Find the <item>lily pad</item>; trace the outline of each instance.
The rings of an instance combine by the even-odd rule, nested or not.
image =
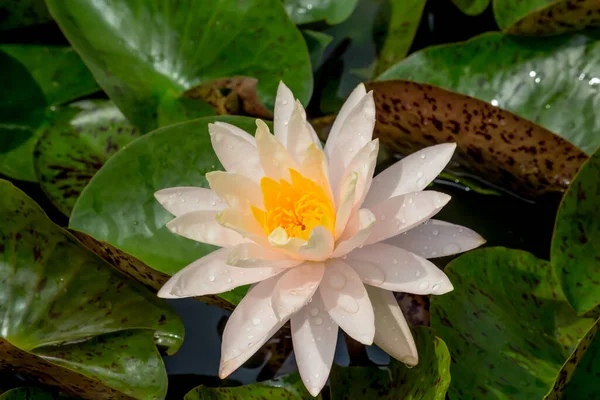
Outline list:
[[[471,16],[475,16],[480,14],[484,12],[487,8],[491,0],[452,0],[455,6],[460,9],[463,13]]]
[[[317,31],[307,29],[301,30],[308,47],[313,71],[315,71],[321,66],[323,59],[324,54],[326,49],[333,39],[333,37],[327,34]]]
[[[511,34],[536,36],[543,35],[553,35],[600,26],[600,3],[594,0],[494,0],[493,4],[495,19],[500,28]]]
[[[600,336],[595,331],[595,335],[583,357],[579,362],[575,371],[567,385],[562,392],[562,399],[592,399],[596,397],[600,390],[600,363],[598,363],[598,357],[600,357]],[[600,325],[600,321],[597,321],[595,327],[596,331]],[[590,333],[593,333],[591,329]]]
[[[594,327],[595,318],[577,316],[561,294],[549,262],[539,259],[527,252],[498,248],[487,248],[470,252],[452,261],[445,271],[454,285],[454,291],[442,296],[434,296],[431,300],[432,326],[440,337],[447,342],[453,360],[452,371],[452,384],[449,390],[450,398],[489,399],[543,399],[562,378],[560,373],[565,362],[579,346],[586,344],[585,338],[590,328]]]
[[[108,158],[140,135],[139,131],[128,122],[112,102],[101,100],[76,102],[54,112],[47,128],[37,143],[34,155],[36,174],[42,188],[50,199],[65,215],[69,215],[76,200],[83,189]]]
[[[390,400],[400,399],[407,400],[444,400],[450,383],[450,356],[446,344],[428,328],[420,327],[413,331],[419,355],[419,362],[416,367],[410,368],[394,359],[388,367],[383,368],[369,367],[333,367],[330,381],[331,398],[335,400],[356,398],[357,393],[361,393],[360,398]]]
[[[280,0],[251,0],[237,3],[232,8],[230,0],[193,0],[184,7],[170,6],[168,2],[149,2],[145,0],[47,0],[48,8],[68,39],[80,54],[102,87],[127,118],[144,133],[157,127],[161,104],[173,102],[188,89],[218,78],[245,75],[258,79],[257,96],[271,110],[279,80],[284,81],[301,101],[306,103],[312,91],[312,76],[309,56],[302,35],[287,16]]]
[[[309,400],[314,399],[305,388],[298,374],[290,374],[277,379],[236,387],[215,388],[203,386],[198,386],[186,394],[183,400],[253,400],[270,399],[293,400]],[[321,399],[320,394],[316,399]]]
[[[0,400],[46,400],[67,399],[67,397],[64,397],[57,394],[40,388],[32,387],[18,387],[5,392],[0,395]]]
[[[351,15],[359,0],[345,0],[341,1],[337,0],[282,0],[286,11],[294,23],[299,25],[318,21],[325,20],[328,24],[333,25],[340,23],[345,20]]]
[[[36,180],[33,162],[33,153],[36,140],[42,133],[51,108],[95,92],[99,90],[95,81],[77,54],[71,48],[21,45],[1,45],[0,50],[0,64],[3,70],[0,80],[0,87],[4,88],[0,102],[0,173],[15,179],[32,181]]]
[[[600,113],[596,113],[598,96],[600,88],[600,32],[590,32],[574,35],[564,35],[543,39],[516,37],[495,32],[484,34],[462,43],[431,47],[414,54],[389,69],[377,78],[378,80],[405,79],[434,85],[479,99],[523,117],[559,135],[590,154],[600,145]]]
[[[175,234],[167,229],[166,223],[173,218],[154,198],[154,192],[170,187],[187,186],[207,187],[206,172],[223,169],[212,148],[207,124],[218,121],[229,122],[249,132],[255,132],[255,120],[251,118],[222,116],[203,118],[162,128],[143,136],[112,157],[102,168],[83,191],[74,207],[69,224],[70,228],[86,233],[98,240],[103,241],[135,257],[155,270],[171,275],[195,260],[213,251],[217,247],[199,243]],[[237,304],[245,292],[242,288],[220,295],[227,300]]]
[[[461,166],[506,189],[511,189],[524,196],[533,197],[546,192],[564,191],[587,156],[569,142],[533,123],[483,101],[425,84],[405,81],[380,81],[366,84],[374,93],[377,116],[376,135],[393,150],[406,155],[426,146],[446,142],[456,142],[458,146],[453,160]]]
[[[556,223],[551,250],[551,261],[566,297],[576,311],[582,313],[594,309],[600,302],[600,148],[582,167],[569,189],[564,196],[556,218]]]
[[[137,398],[162,399],[166,391],[166,374],[155,344],[165,348],[169,354],[177,350],[183,339],[183,326],[177,315],[168,305],[138,283],[126,278],[89,251],[68,233],[54,224],[30,198],[6,181],[0,181],[0,218],[3,222],[0,229],[0,363],[22,374],[33,375],[48,384],[63,386],[68,393],[91,396],[95,393],[120,393]]]

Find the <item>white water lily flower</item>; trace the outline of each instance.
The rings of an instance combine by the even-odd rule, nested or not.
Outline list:
[[[325,384],[331,367],[339,328],[364,345],[376,344],[395,358],[409,365],[417,365],[418,355],[413,338],[392,291],[420,294],[444,294],[454,289],[446,275],[427,259],[455,254],[481,245],[485,241],[470,229],[431,219],[451,198],[447,194],[423,190],[445,167],[454,152],[455,144],[443,144],[426,148],[401,160],[372,179],[378,152],[378,139],[371,140],[376,117],[372,93],[361,84],[354,90],[341,109],[323,149],[300,104],[282,82],[277,93],[273,136],[264,122],[258,120],[255,137],[232,125],[219,122],[209,125],[212,144],[226,172],[211,172],[206,176],[211,189],[187,187],[165,189],[156,193],[157,200],[176,217],[168,223],[168,228],[179,235],[222,248],[194,262],[174,275],[158,293],[161,298],[178,298],[221,293],[245,284],[255,284],[233,312],[224,331],[219,375],[223,379],[244,363],[284,324],[290,319],[296,359],[303,381],[311,394],[317,395]]]

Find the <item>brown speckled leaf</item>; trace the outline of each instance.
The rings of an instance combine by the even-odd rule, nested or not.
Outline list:
[[[583,161],[587,159],[586,155],[573,145],[549,131],[521,117],[482,101],[430,85],[400,80],[369,82],[366,87],[374,91],[377,112],[377,122],[375,134],[394,151],[407,154],[427,146],[447,142],[456,142],[458,146],[453,160],[465,168],[489,181],[528,197],[548,192],[557,192],[565,190]]]

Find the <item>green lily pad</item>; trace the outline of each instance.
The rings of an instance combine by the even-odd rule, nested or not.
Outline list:
[[[35,376],[50,384],[62,386],[72,394],[123,393],[137,398],[162,399],[166,391],[166,374],[155,344],[165,348],[169,355],[177,350],[183,339],[183,326],[177,315],[168,305],[138,283],[125,277],[89,251],[68,233],[50,221],[38,205],[7,181],[0,181],[0,218],[3,222],[0,228],[0,364],[21,373]]]
[[[0,21],[0,31],[46,23],[52,21],[52,17],[50,16],[46,6],[44,0],[2,0],[0,3],[0,14],[2,18]]]
[[[53,107],[66,103],[99,90],[94,79],[74,50],[67,47],[54,47],[19,45],[1,45],[0,50],[0,64],[3,70],[0,80],[0,87],[4,88],[0,102],[0,172],[14,179],[36,181],[33,161],[33,152],[36,141],[43,132],[43,128]]]
[[[551,250],[551,261],[566,297],[575,310],[579,313],[583,313],[596,307],[600,302],[600,148],[581,168],[575,179],[564,196],[557,215]]]
[[[5,392],[0,395],[0,400],[46,400],[67,399],[67,397],[61,396],[55,393],[48,391],[44,389],[33,387],[18,387]]]
[[[290,374],[277,379],[236,387],[231,387],[215,388],[203,386],[198,386],[186,394],[183,400],[253,400],[270,399],[293,400],[309,400],[314,399],[305,388],[298,374]],[[321,399],[320,394],[316,399]]]
[[[170,3],[141,0],[94,1],[90,0],[47,0],[48,8],[68,39],[80,54],[102,87],[127,118],[144,133],[157,127],[160,106],[175,100],[188,89],[219,78],[243,75],[258,78],[257,94],[263,103],[272,109],[279,80],[284,81],[301,101],[306,103],[312,91],[312,76],[309,56],[302,35],[287,16],[280,0],[254,0],[239,2],[232,6],[230,0],[195,0],[183,6],[169,6]]]
[[[167,229],[166,223],[174,217],[154,199],[154,193],[161,189],[180,186],[207,187],[206,172],[223,169],[212,148],[207,124],[218,121],[229,122],[249,132],[255,132],[255,120],[251,118],[222,116],[203,118],[162,128],[143,136],[113,156],[94,177],[82,193],[73,209],[69,225],[72,229],[84,232],[137,258],[155,270],[171,275],[195,260],[213,251],[215,247],[190,240],[175,234]],[[237,304],[246,290],[240,288],[220,296]]]
[[[405,58],[409,51],[418,28],[425,5],[426,0],[400,0],[400,1],[390,1],[390,20],[387,35],[377,61],[375,72],[376,75],[380,74],[394,64]]]
[[[543,39],[515,37],[495,32],[484,34],[463,43],[432,47],[418,52],[392,67],[376,79],[405,79],[434,85],[486,101],[536,123],[559,135],[590,154],[600,145],[600,115],[595,104],[600,88],[600,31],[576,35],[566,35]],[[565,110],[578,110],[578,112],[565,112]]]
[[[600,26],[600,3],[595,0],[494,0],[493,3],[495,19],[500,28],[509,34],[526,35],[553,35]]]
[[[597,330],[600,325],[600,321],[597,321],[595,326],[596,332],[589,331],[595,335],[584,354],[582,359],[578,361],[577,368],[566,386],[562,392],[562,399],[594,399],[600,391],[600,363],[598,363],[598,357],[600,357],[600,335],[597,335]]]
[[[286,11],[294,23],[299,25],[324,20],[331,25],[339,24],[345,20],[351,15],[359,0],[282,0]]]
[[[72,208],[84,187],[110,156],[139,136],[139,131],[129,123],[112,102],[103,100],[92,100],[73,103],[54,112],[46,130],[37,143],[34,155],[36,174],[42,188],[51,201],[66,215],[70,215]]]
[[[369,367],[343,367],[333,366],[330,382],[332,399],[355,399],[357,393],[362,393],[360,398],[393,400],[397,399],[410,400],[444,400],[450,383],[450,355],[447,347],[443,340],[435,336],[433,330],[423,327],[417,327],[413,331],[419,355],[419,362],[417,366],[410,368],[393,359],[388,367],[381,368]]]
[[[484,12],[487,8],[491,0],[452,0],[455,6],[460,9],[463,13],[471,16],[475,16],[480,14]]]
[[[470,252],[451,262],[445,271],[454,285],[454,291],[442,296],[434,296],[431,300],[432,326],[449,347],[453,362],[452,369],[452,383],[449,392],[451,398],[488,399],[542,399],[563,378],[560,373],[565,362],[585,342],[586,335],[595,322],[595,318],[577,316],[561,294],[549,263],[526,252],[501,248],[487,248]],[[563,380],[568,381],[568,373]]]
[[[333,39],[331,36],[321,32],[306,29],[301,31],[303,35],[308,47],[311,60],[312,69],[315,71],[320,67],[323,59],[324,53],[326,49]]]

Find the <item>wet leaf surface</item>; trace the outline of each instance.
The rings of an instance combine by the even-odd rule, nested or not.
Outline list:
[[[75,102],[54,112],[44,133],[37,142],[34,154],[36,174],[42,188],[53,203],[66,215],[70,215],[72,208],[84,187],[105,162],[110,157],[127,144],[139,136],[139,131],[128,122],[112,102],[101,100]]]
[[[345,0],[341,1],[337,0],[282,0],[286,11],[294,23],[299,25],[324,20],[331,25],[337,24],[347,19],[355,8],[359,0]]]
[[[64,387],[70,393],[96,398],[120,392],[138,398],[161,399],[166,390],[166,374],[155,343],[172,353],[176,351],[183,339],[183,327],[179,318],[171,308],[140,284],[126,278],[86,249],[69,234],[50,221],[39,207],[29,197],[6,181],[0,181],[0,189],[3,194],[0,203],[0,270],[0,364],[25,375],[32,375],[47,384]]]
[[[600,149],[582,166],[580,171],[564,196],[556,218],[556,224],[552,242],[551,261],[566,297],[577,312],[583,313],[596,307],[600,302]]]
[[[196,0],[185,4],[186,12],[182,12],[179,3],[160,2],[156,3],[143,0],[94,1],[90,0],[48,0],[48,8],[67,38],[83,57],[101,86],[128,119],[145,133],[157,127],[160,104],[172,102],[188,89],[216,79],[244,75],[258,79],[258,98],[271,110],[278,83],[283,79],[301,101],[306,103],[312,91],[312,77],[309,57],[302,35],[287,17],[280,0],[252,0],[238,3],[232,8],[229,0],[212,1]]]
[[[532,197],[547,192],[557,192],[565,190],[582,162],[587,158],[585,154],[565,140],[543,128],[511,113],[482,101],[425,84],[403,81],[368,82],[368,88],[374,91],[377,121],[375,132],[382,142],[395,151],[405,155],[427,146],[447,142],[456,142],[458,146],[453,159],[458,165],[495,184],[528,197]]]
[[[524,399],[543,398],[561,379],[561,371],[564,363],[577,348],[586,342],[584,338],[595,322],[595,317],[578,317],[561,294],[549,263],[522,251],[499,248],[488,248],[470,252],[451,262],[445,271],[454,285],[454,291],[442,296],[433,296],[431,304],[432,326],[440,337],[447,343],[453,360],[452,371],[452,383],[449,392],[451,398],[488,399],[492,396],[498,399]]]
[[[414,54],[387,70],[378,80],[405,79],[434,85],[479,99],[523,117],[559,135],[590,154],[600,145],[600,115],[597,111],[600,85],[600,32],[593,31],[575,35],[565,35],[549,38],[532,38],[516,37],[495,32],[487,33],[461,43],[430,47]]]

